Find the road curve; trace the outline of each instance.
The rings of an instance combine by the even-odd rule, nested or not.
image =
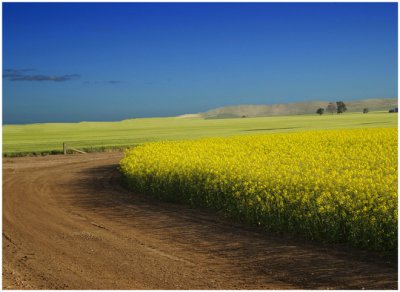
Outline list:
[[[397,289],[397,269],[396,260],[385,260],[369,253],[334,245],[317,244],[294,238],[266,233],[253,228],[231,223],[219,214],[186,206],[160,202],[143,195],[134,194],[124,189],[120,183],[120,175],[117,168],[121,153],[100,153],[94,154],[3,159],[3,289],[363,289]]]

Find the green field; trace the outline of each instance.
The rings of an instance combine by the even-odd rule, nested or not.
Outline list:
[[[56,153],[62,151],[62,143],[65,142],[71,147],[90,150],[98,150],[115,147],[125,147],[152,141],[191,139],[202,137],[225,136],[252,134],[264,134],[278,132],[300,131],[316,129],[357,128],[372,127],[397,127],[398,115],[385,112],[371,112],[367,114],[357,113],[347,113],[340,115],[315,115],[283,116],[252,118],[220,119],[188,119],[175,117],[163,118],[153,118],[133,119],[116,122],[53,123],[43,124],[15,125],[3,125],[3,155],[8,155],[51,152]]]

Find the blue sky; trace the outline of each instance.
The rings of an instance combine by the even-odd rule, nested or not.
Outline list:
[[[381,97],[397,97],[397,3],[89,3],[3,3],[3,123],[17,123],[119,120],[129,118],[177,115],[204,111],[219,106],[241,104],[267,104],[314,100],[345,100]]]

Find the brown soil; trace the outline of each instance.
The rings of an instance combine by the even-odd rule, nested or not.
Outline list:
[[[103,153],[97,154],[16,158],[3,160],[3,288],[8,289],[363,289],[397,289],[397,259],[384,259],[373,254],[335,245],[317,244],[294,238],[272,234],[238,224],[234,224],[219,215],[206,210],[194,209],[187,206],[166,203],[127,191],[120,185],[120,175],[117,168],[121,153]]]

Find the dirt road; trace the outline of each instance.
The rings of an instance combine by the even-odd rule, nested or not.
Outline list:
[[[373,254],[337,246],[312,243],[293,238],[271,234],[230,222],[218,214],[185,206],[160,202],[142,195],[133,194],[125,190],[120,184],[120,175],[117,168],[121,153],[103,153],[96,154],[3,159],[3,288],[8,289],[296,289],[345,289],[397,289],[397,267],[395,263],[377,258]]]

